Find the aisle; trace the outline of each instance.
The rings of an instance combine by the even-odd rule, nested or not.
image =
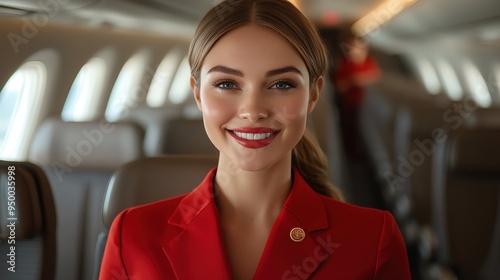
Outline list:
[[[360,206],[387,210],[385,208],[380,189],[375,180],[372,172],[366,159],[362,160],[355,160],[346,155],[346,167],[347,177],[345,181],[347,186],[344,189],[346,198],[348,202]]]

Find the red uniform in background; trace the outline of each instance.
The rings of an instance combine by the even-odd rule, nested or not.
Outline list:
[[[368,51],[365,44],[361,41],[355,39],[349,49],[346,55],[342,60],[337,71],[333,77],[340,95],[339,98],[339,107],[343,140],[347,154],[355,159],[359,159],[362,155],[362,147],[359,130],[359,109],[364,99],[365,91],[364,87],[378,80],[380,76],[380,72],[379,67],[375,59],[368,55]]]

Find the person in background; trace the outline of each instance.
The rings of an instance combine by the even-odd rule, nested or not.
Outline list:
[[[386,211],[364,208],[344,203],[340,192],[328,181],[326,157],[313,137],[306,132],[306,121],[319,99],[328,60],[327,52],[316,30],[303,14],[289,2],[284,0],[235,0],[223,2],[211,10],[201,21],[194,35],[188,54],[191,68],[191,86],[209,138],[220,152],[218,164],[194,190],[188,194],[124,210],[116,217],[110,230],[100,273],[100,280],[116,279],[116,274],[126,279],[232,280],[305,279],[327,280],[334,279],[409,280],[410,276],[405,244],[393,217]]]
[[[369,85],[377,81],[380,77],[380,70],[376,61],[369,53],[368,44],[362,39],[351,34],[340,44],[343,54],[336,72],[333,77],[338,93],[338,102],[341,121],[341,128],[343,136],[343,140],[347,155],[356,161],[362,159],[363,151],[361,137],[359,130],[359,111],[365,96],[365,86]]]

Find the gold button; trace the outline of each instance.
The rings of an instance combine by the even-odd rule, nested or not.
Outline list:
[[[290,238],[295,242],[300,242],[304,240],[305,236],[305,232],[302,228],[296,227],[290,231]]]

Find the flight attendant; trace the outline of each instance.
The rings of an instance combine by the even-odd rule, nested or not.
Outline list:
[[[343,141],[347,155],[356,162],[363,161],[363,145],[359,125],[360,113],[360,109],[365,98],[365,87],[376,82],[380,79],[380,70],[378,64],[374,58],[370,55],[367,43],[351,34],[348,34],[346,41],[347,48],[344,48],[345,53],[339,64],[338,70],[333,77],[340,96],[339,97],[340,121]]]
[[[404,242],[393,218],[388,212],[345,204],[338,190],[331,185],[327,177],[325,157],[319,147],[305,131],[307,116],[314,108],[323,84],[323,74],[327,66],[327,53],[319,36],[311,24],[292,4],[284,0],[233,0],[224,2],[212,8],[199,24],[190,47],[191,85],[209,138],[220,152],[218,166],[211,171],[195,190],[185,195],[125,210],[116,217],[110,230],[99,279],[179,279],[183,280],[204,279],[228,280],[265,279],[391,279],[404,280],[410,277]]]

